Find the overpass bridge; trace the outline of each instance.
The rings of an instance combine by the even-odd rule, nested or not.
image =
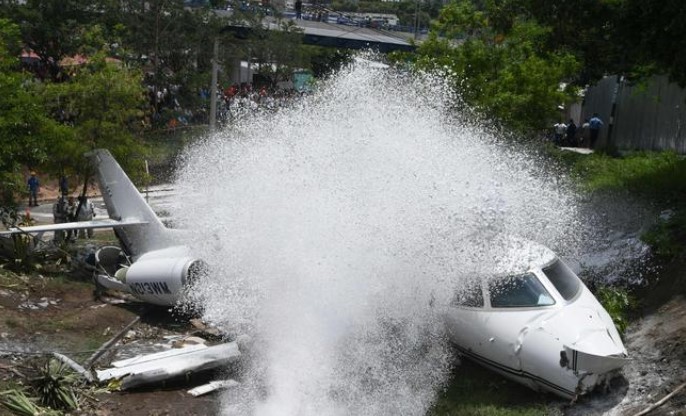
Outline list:
[[[378,28],[363,27],[352,25],[339,24],[329,21],[293,20],[296,26],[303,31],[305,44],[329,47],[352,49],[372,49],[384,53],[395,51],[413,51],[416,46],[412,43],[413,33],[386,30]],[[270,29],[278,30],[278,24],[275,20],[268,23]]]
[[[284,19],[279,19],[272,17],[266,17],[263,21],[263,27],[272,30],[281,30],[281,24],[285,21],[291,21],[303,32],[303,40],[305,44],[346,49],[370,49],[385,53],[396,51],[412,51],[416,49],[413,42],[414,34],[410,32],[392,31],[379,28],[363,27],[354,25],[338,24],[334,18],[327,21]],[[239,25],[226,25],[221,32],[229,32],[240,38],[247,38],[251,31],[250,27]]]

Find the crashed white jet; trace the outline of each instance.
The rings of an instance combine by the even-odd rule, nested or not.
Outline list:
[[[618,372],[627,360],[627,352],[609,315],[576,275],[550,250],[535,243],[515,238],[503,237],[489,246],[498,252],[499,263],[461,287],[444,313],[448,334],[462,353],[487,367],[535,390],[548,391],[570,400],[608,381]],[[189,247],[175,242],[179,232],[165,227],[108,151],[97,150],[89,154],[97,168],[99,183],[110,219],[72,223],[16,228],[0,234],[25,233],[39,233],[47,231],[113,227],[126,253],[124,257],[119,247],[105,247],[96,252],[97,283],[105,287],[129,292],[142,301],[160,305],[174,305],[179,301],[184,291],[206,267],[203,261],[192,256]]]
[[[191,255],[189,247],[177,243],[179,231],[166,228],[116,161],[107,150],[99,149],[88,154],[97,170],[97,179],[109,215],[109,219],[13,228],[0,233],[2,235],[23,233],[34,234],[51,231],[105,228],[113,228],[124,250],[113,246],[101,248],[96,254],[96,283],[107,288],[114,289],[130,293],[143,302],[160,305],[174,305],[179,301],[184,291],[200,273],[205,271],[205,263]]]
[[[458,290],[445,313],[446,326],[450,337],[462,354],[508,378],[538,391],[550,392],[567,399],[573,399],[606,383],[617,374],[627,360],[627,352],[610,316],[574,272],[550,250],[538,244],[516,238],[501,238],[498,245],[506,258],[513,259],[497,265],[484,276],[472,279]]]

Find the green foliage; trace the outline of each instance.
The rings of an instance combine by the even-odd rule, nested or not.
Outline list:
[[[0,392],[0,401],[4,406],[15,414],[21,416],[31,416],[47,414],[43,412],[39,406],[35,403],[35,399],[32,399],[26,395],[25,391],[21,389],[13,389]]]
[[[12,205],[14,194],[24,190],[25,185],[21,170],[24,165],[34,167],[46,160],[48,156],[47,145],[57,124],[49,118],[40,104],[38,85],[19,70],[18,48],[19,42],[19,27],[6,19],[0,19],[0,173],[1,201],[3,206]]]
[[[77,409],[79,405],[75,390],[75,386],[79,383],[79,376],[75,373],[65,364],[54,359],[49,359],[44,362],[40,368],[38,376],[31,380],[31,386],[39,398],[40,404],[56,410],[73,410]]]
[[[108,148],[125,168],[139,167],[143,160],[130,157],[144,154],[145,150],[140,140],[136,138],[136,134],[142,127],[142,120],[144,116],[145,99],[141,74],[121,64],[107,61],[104,52],[91,57],[88,64],[75,69],[68,82],[48,84],[45,89],[46,104],[56,116],[63,120],[64,132],[52,141],[50,148],[52,156],[48,162],[57,173],[66,167],[84,176],[89,174],[83,158],[83,153],[96,148]]]
[[[17,387],[9,390],[0,392],[0,402],[15,415],[38,416],[55,416],[62,415],[64,411],[76,410],[79,406],[76,390],[79,383],[79,377],[64,364],[54,359],[49,359],[42,362],[36,370],[38,375],[31,379],[29,387]]]
[[[639,77],[656,73],[669,75],[671,79],[679,83],[682,87],[686,85],[686,57],[683,52],[686,47],[686,27],[683,23],[686,19],[686,4],[680,0],[624,0],[615,2],[620,5],[620,12],[616,28],[621,45],[624,47],[629,74]]]
[[[308,49],[302,48],[302,31],[291,21],[281,22],[281,31],[265,30],[254,28],[254,35],[247,42],[245,46],[249,48],[258,63],[255,67],[257,73],[270,80],[271,87],[276,87],[277,82],[290,80],[293,71],[309,65]]]
[[[499,121],[511,129],[522,133],[536,131],[545,128],[559,117],[558,105],[576,100],[575,88],[560,89],[560,83],[574,75],[578,68],[578,64],[574,56],[565,52],[548,50],[544,47],[552,31],[525,16],[505,16],[502,9],[493,2],[486,2],[493,7],[479,9],[469,0],[461,0],[450,4],[443,9],[434,27],[435,31],[445,34],[448,39],[438,37],[434,34],[418,49],[416,64],[419,69],[450,71],[455,87],[466,103],[478,109],[488,117]],[[449,38],[466,37],[465,41],[455,44]]]
[[[606,286],[599,289],[596,294],[597,298],[608,313],[612,319],[620,335],[623,335],[628,325],[628,315],[634,303],[631,297],[626,289],[622,288]]]
[[[652,227],[641,236],[641,239],[652,247],[653,253],[665,260],[671,260],[679,257],[683,258],[686,254],[686,215],[682,209],[658,220]]]

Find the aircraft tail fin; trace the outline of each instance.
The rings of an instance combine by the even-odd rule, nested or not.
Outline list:
[[[128,221],[141,223],[119,228],[115,230],[124,247],[129,254],[136,256],[150,250],[166,247],[166,241],[167,230],[155,213],[108,150],[98,149],[86,154],[92,161],[97,170],[97,178],[104,201],[110,218],[119,221]]]

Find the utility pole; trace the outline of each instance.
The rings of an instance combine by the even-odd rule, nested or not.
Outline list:
[[[621,90],[624,80],[624,76],[616,75],[616,81],[613,92],[612,99],[610,116],[608,126],[607,136],[606,143],[606,147],[609,151],[613,151],[613,130],[615,122],[618,96],[620,94]]]
[[[418,25],[419,27],[419,1],[421,0],[415,0],[415,6],[414,27],[414,40],[416,41],[418,37],[419,30]]]
[[[210,91],[210,115],[209,119],[210,129],[210,133],[214,133],[216,128],[217,97],[217,84],[218,62],[218,58],[219,42],[218,38],[214,38],[214,42],[212,64],[211,84]]]

